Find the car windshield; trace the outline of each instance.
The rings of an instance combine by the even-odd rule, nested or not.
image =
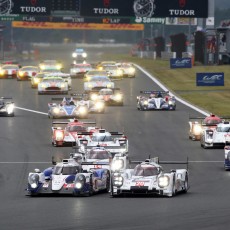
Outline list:
[[[93,82],[101,81],[106,82],[110,82],[110,79],[108,77],[102,76],[94,76],[96,77],[92,77],[91,80]]]
[[[19,67],[16,65],[7,65],[0,67],[3,69],[17,69],[18,71]]]
[[[116,66],[105,66],[104,68],[107,70],[115,70],[119,68]]]
[[[204,122],[204,124],[210,125],[214,125],[218,124],[222,122],[221,119],[205,119]]]
[[[228,126],[223,126],[225,127],[221,126],[219,127],[217,127],[217,132],[230,132],[230,127]]]
[[[69,126],[67,127],[67,131],[72,132],[82,132],[86,131],[86,128],[83,126],[75,125],[73,126]]]
[[[38,71],[38,67],[24,67],[20,69],[23,71]]]
[[[42,83],[43,82],[64,82],[64,80],[59,78],[60,79],[54,78],[50,79],[43,79]]]
[[[112,155],[108,152],[104,150],[91,150],[91,151],[87,153],[87,158],[90,159],[109,159],[111,156]]]
[[[98,93],[101,95],[113,95],[113,91],[111,90],[102,90]]]
[[[111,135],[107,135],[109,136],[105,135],[101,136],[102,135],[99,136],[97,135],[92,137],[92,141],[98,142],[102,142],[113,141],[113,139]]]
[[[78,169],[78,167],[76,166],[72,166],[66,165],[68,166],[55,166],[54,169],[53,174],[56,175],[67,175],[76,174]]]
[[[158,175],[158,171],[157,167],[150,165],[137,165],[134,169],[134,176],[153,176]]]
[[[88,75],[107,75],[107,72],[105,71],[92,71],[88,72]]]

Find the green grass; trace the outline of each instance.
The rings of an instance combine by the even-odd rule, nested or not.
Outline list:
[[[230,116],[230,65],[210,66],[195,66],[190,69],[186,68],[182,69],[170,69],[169,61],[158,60],[148,59],[143,59],[126,55],[116,55],[108,53],[101,59],[108,60],[114,60],[116,61],[121,60],[130,61],[139,65],[153,75],[161,82],[172,91],[182,98],[201,108],[205,109],[205,110],[220,116]],[[225,76],[225,86],[209,86],[196,86],[196,72],[224,72]]]

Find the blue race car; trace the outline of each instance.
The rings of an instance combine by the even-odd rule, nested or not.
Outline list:
[[[52,100],[57,100],[62,102],[60,103],[48,103],[48,117],[51,118],[55,119],[56,118],[88,118],[88,113],[89,111],[87,105],[80,105],[75,103],[74,98],[69,98],[63,97],[65,98],[52,98]]]
[[[41,172],[39,169],[35,169],[35,172],[30,172],[28,176],[28,184],[27,189],[28,195],[33,196],[45,194],[56,194],[58,195],[63,194],[67,194],[75,196],[90,196],[101,191],[109,192],[110,188],[110,173],[108,169],[97,169],[93,168],[88,171],[83,171],[80,163],[77,162],[78,159],[70,158],[68,159],[64,159],[59,164],[53,161],[54,167],[50,167]]]

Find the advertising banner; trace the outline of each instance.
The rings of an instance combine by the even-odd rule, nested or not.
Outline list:
[[[80,9],[80,15],[84,17],[100,17],[104,16],[127,17],[160,17],[180,17],[203,18],[208,18],[208,0],[197,1],[191,0],[124,0],[81,0]]]
[[[42,22],[29,22],[13,21],[12,23],[12,27],[17,28],[22,28],[41,29],[57,29],[82,30],[130,30],[135,31],[140,30],[141,32],[144,28],[144,24],[107,24],[87,23],[62,23]]]
[[[170,67],[171,69],[180,68],[192,68],[192,62],[191,58],[171,58],[170,61]]]
[[[196,76],[196,85],[199,86],[224,86],[224,73],[222,72],[218,73],[197,73]]]

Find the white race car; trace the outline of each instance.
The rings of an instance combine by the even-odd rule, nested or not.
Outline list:
[[[73,77],[83,77],[88,71],[92,70],[92,68],[91,64],[85,63],[80,63],[78,64],[72,64],[70,70],[70,76]]]
[[[115,64],[121,69],[123,70],[123,77],[125,77],[134,78],[136,74],[136,70],[133,64],[132,63],[122,62],[120,63]]]
[[[200,139],[201,147],[206,148],[220,147],[224,147],[226,144],[226,139],[230,133],[230,122],[228,121],[224,121],[224,122],[217,124],[216,129],[208,129],[208,128],[204,130],[203,131],[201,135],[201,141]]]
[[[83,144],[80,146],[79,151],[82,153],[84,153],[95,147],[100,146],[104,147],[105,149],[109,151],[114,155],[117,153],[128,153],[128,140],[126,136],[122,133],[116,132],[108,132],[104,129],[99,129],[98,132],[94,132],[90,140],[82,141]]]
[[[142,194],[146,195],[150,194],[155,195],[153,194],[171,197],[175,195],[179,192],[184,192],[186,193],[189,188],[188,181],[188,169],[178,169],[172,170],[168,172],[164,172],[162,167],[159,163],[158,158],[152,158],[142,162],[138,162],[134,169],[127,169],[123,171],[117,171],[113,172],[111,182],[111,196],[114,197],[119,195],[128,194]],[[171,163],[176,164],[188,164],[188,162],[167,162],[167,164]]]

